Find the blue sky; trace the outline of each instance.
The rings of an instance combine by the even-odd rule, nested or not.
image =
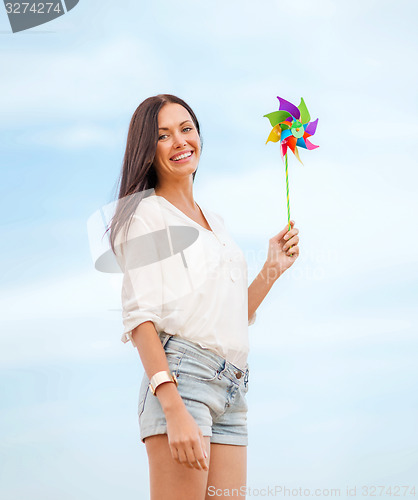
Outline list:
[[[329,1],[192,2],[83,1],[64,17],[26,32],[12,34],[5,11],[0,8],[0,149],[2,226],[0,308],[1,410],[1,495],[9,500],[25,497],[36,499],[138,498],[149,490],[145,446],[140,442],[136,414],[137,395],[143,371],[137,351],[121,342],[120,277],[101,274],[93,269],[86,227],[88,216],[114,198],[130,117],[140,102],[152,94],[173,93],[190,103],[200,121],[204,146],[194,189],[196,202],[223,215],[228,228],[246,253],[251,281],[264,263],[269,238],[280,231],[287,222],[285,176],[277,144],[264,144],[271,128],[264,114],[278,109],[277,94],[297,104],[302,96],[319,127],[312,141],[321,147],[313,151],[300,150],[303,166],[289,156],[290,210],[300,232],[301,256],[279,280],[257,311],[257,321],[250,329],[250,358],[248,486],[257,487],[279,484],[291,487],[340,488],[343,499],[346,486],[414,484],[418,464],[417,337],[417,182],[416,139],[417,133],[416,6],[413,1]]]

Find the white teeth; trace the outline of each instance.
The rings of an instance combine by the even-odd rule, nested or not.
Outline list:
[[[174,158],[173,161],[177,161],[182,159],[191,156],[192,153],[190,152],[184,154]]]

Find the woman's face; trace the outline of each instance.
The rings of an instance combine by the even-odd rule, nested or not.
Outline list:
[[[163,180],[168,181],[174,177],[186,177],[192,175],[197,168],[199,161],[201,144],[198,132],[188,111],[181,105],[174,103],[166,103],[159,112],[158,119],[159,134],[154,163],[155,168],[158,174],[159,184]],[[180,159],[177,158],[182,155],[185,156]]]

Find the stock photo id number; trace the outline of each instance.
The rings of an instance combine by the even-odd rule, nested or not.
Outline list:
[[[45,2],[33,1],[25,2],[21,1],[15,2],[11,2],[4,0],[4,3],[9,20],[13,33],[15,33],[33,28],[46,23],[60,17],[72,9],[78,4],[79,0],[55,0],[51,2]]]

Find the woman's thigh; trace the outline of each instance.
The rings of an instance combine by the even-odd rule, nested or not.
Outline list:
[[[245,493],[247,477],[247,446],[229,445],[214,443],[210,443],[210,437],[205,435],[206,450],[208,454],[209,471],[191,469],[182,464],[178,464],[173,458],[168,443],[168,438],[165,433],[144,438],[149,462],[151,500],[207,500],[211,498],[229,496],[237,498],[245,498]]]
[[[202,470],[192,469],[183,464],[179,464],[173,459],[168,442],[168,438],[167,434],[159,434],[145,438],[145,442],[149,464],[151,500],[204,500],[206,497],[206,493],[208,478],[208,471]],[[204,436],[208,458],[208,462],[210,459],[210,436]]]
[[[205,500],[216,498],[230,497],[235,498],[246,498],[245,494],[247,477],[247,446],[232,445],[215,443],[211,443],[211,454]]]

